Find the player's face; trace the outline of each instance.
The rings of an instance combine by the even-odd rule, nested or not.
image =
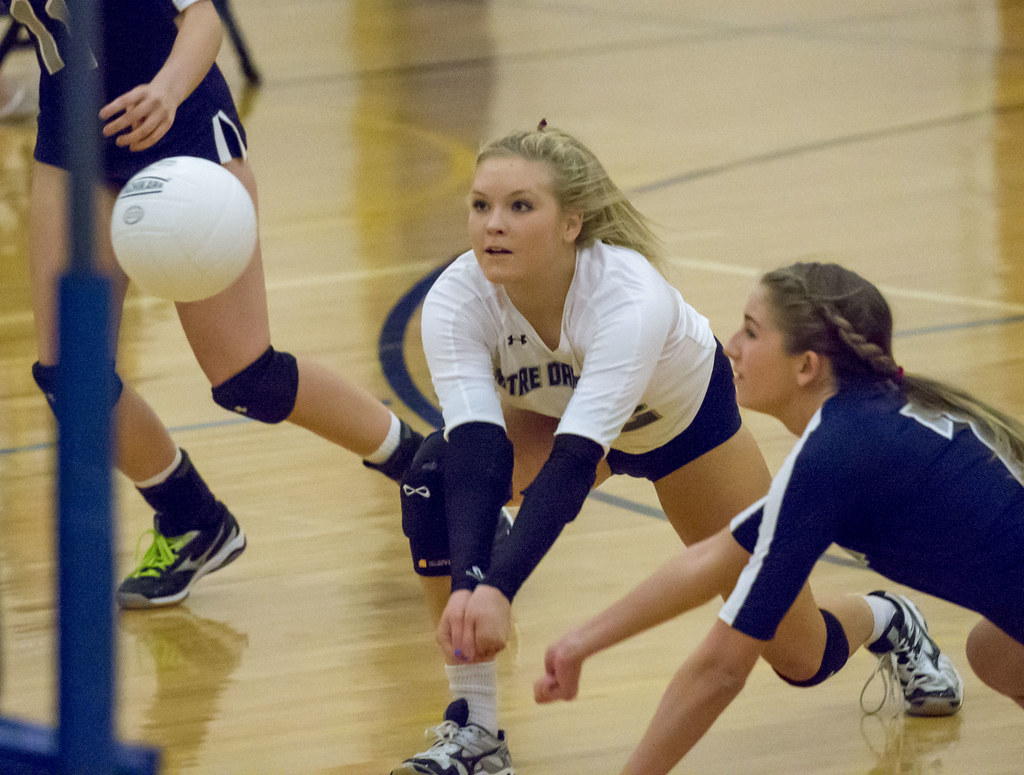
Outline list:
[[[728,341],[726,352],[732,361],[738,402],[740,406],[771,415],[783,419],[796,393],[800,356],[792,356],[786,352],[782,332],[774,325],[765,291],[761,285],[749,297],[745,308],[743,325]]]
[[[554,193],[552,172],[545,162],[530,161],[518,156],[499,156],[485,160],[478,166],[469,198],[468,228],[473,251],[486,278],[493,283],[505,285],[543,284],[568,272],[570,279],[575,267],[575,240],[580,228],[580,218],[563,210]]]

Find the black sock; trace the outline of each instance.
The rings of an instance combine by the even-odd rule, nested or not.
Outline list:
[[[205,482],[193,466],[187,453],[182,449],[182,461],[163,483],[138,489],[146,501],[157,513],[156,520],[158,529],[164,536],[179,536],[193,529],[209,527],[216,524],[221,518],[221,507]]]
[[[423,441],[423,436],[414,430],[405,421],[401,421],[401,432],[399,445],[385,462],[377,464],[363,460],[364,466],[381,472],[395,481],[400,481],[410,466],[415,455]]]

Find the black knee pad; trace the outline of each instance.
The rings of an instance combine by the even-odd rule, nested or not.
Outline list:
[[[817,685],[823,682],[840,670],[845,664],[849,657],[849,643],[846,634],[837,618],[826,609],[819,609],[825,621],[827,634],[826,644],[820,668],[814,676],[804,681],[795,681],[777,673],[785,682],[798,687],[808,687]]]
[[[32,377],[42,392],[52,411],[56,414],[59,366],[55,365],[50,366],[44,365],[37,361],[32,366]],[[123,389],[123,384],[116,372],[112,370],[112,397],[111,406],[117,403]]]
[[[401,503],[403,532],[408,537],[416,573],[422,576],[450,576],[451,565],[445,506],[444,473],[444,464],[447,445],[442,431],[435,431],[425,438],[401,481]]]
[[[212,389],[213,400],[219,405],[229,410],[262,422],[273,424],[285,420],[294,408],[298,386],[298,374],[297,361],[291,354],[277,351],[271,346],[262,355],[239,373]]]

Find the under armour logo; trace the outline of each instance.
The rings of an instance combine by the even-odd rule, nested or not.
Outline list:
[[[524,346],[527,342],[527,335],[508,335],[507,340],[508,345],[513,345],[517,339]]]
[[[403,492],[406,496],[419,495],[425,498],[430,498],[430,493],[429,488],[425,486],[415,487],[404,483],[402,487]]]
[[[484,573],[479,567],[474,565],[471,569],[465,571],[465,574],[475,579],[479,582],[484,582]]]

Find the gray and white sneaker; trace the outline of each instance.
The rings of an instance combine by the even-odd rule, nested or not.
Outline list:
[[[165,536],[160,528],[161,514],[154,516],[154,529],[146,531],[139,542],[152,535],[152,542],[136,568],[122,581],[116,592],[117,604],[123,608],[151,608],[174,605],[185,599],[196,582],[205,575],[226,566],[240,555],[246,546],[246,538],[237,521],[228,509],[218,501],[217,505],[222,519],[208,528],[194,529],[177,536]]]
[[[464,697],[452,702],[445,711],[443,723],[431,731],[438,739],[427,751],[419,753],[408,759],[392,771],[390,775],[515,775],[511,762],[508,748],[502,730],[495,736],[476,724],[468,723],[468,705]]]
[[[878,666],[865,685],[865,692],[876,675],[882,675],[885,695],[877,708],[870,710],[864,707],[864,690],[861,695],[862,708],[869,713],[879,712],[894,691],[893,678],[901,686],[904,700],[901,706],[909,716],[951,716],[961,708],[963,697],[963,686],[961,677],[950,659],[942,653],[930,635],[924,618],[914,604],[904,596],[877,591],[869,594],[886,599],[895,605],[896,613],[880,638],[866,647],[880,657]]]

